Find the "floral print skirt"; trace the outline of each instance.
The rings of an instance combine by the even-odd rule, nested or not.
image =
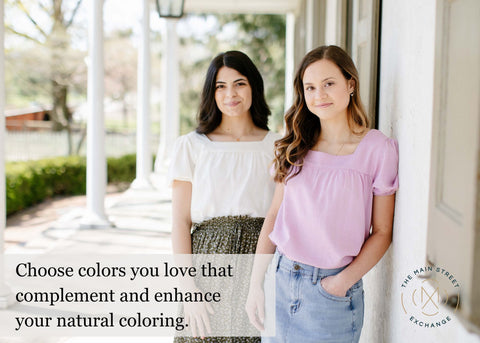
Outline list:
[[[245,216],[225,216],[223,217],[216,217],[193,225],[192,238],[192,250],[193,254],[254,254],[261,228],[263,224],[264,218]],[[176,343],[260,343],[260,337],[206,337],[202,339],[198,337],[183,337],[177,336],[174,341]],[[248,320],[246,313],[243,306],[237,306],[238,309],[234,311],[230,308],[224,309],[221,314],[216,310],[216,314],[223,322],[227,321],[234,325],[237,323]],[[248,278],[241,278],[244,284],[235,285],[235,291],[234,298],[239,299],[245,299],[248,291]],[[214,320],[210,325],[215,326]]]

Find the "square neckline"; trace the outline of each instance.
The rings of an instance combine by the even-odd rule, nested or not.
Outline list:
[[[264,137],[260,140],[252,141],[215,141],[210,139],[207,135],[203,133],[201,134],[208,142],[213,143],[229,143],[227,144],[236,143],[260,143],[265,142],[267,138],[271,133],[273,131],[269,130],[268,130]]]
[[[310,149],[309,152],[312,152],[322,154],[326,156],[330,156],[333,158],[341,157],[345,157],[354,156],[357,152],[369,134],[373,131],[375,131],[375,129],[369,129],[369,130],[362,138],[355,149],[351,154],[341,155],[336,155],[321,151],[315,150]]]

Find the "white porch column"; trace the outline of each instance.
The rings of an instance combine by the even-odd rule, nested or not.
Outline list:
[[[4,1],[0,0],[0,46],[2,46],[2,50],[0,53],[0,131],[0,208],[0,309],[4,309],[13,302],[13,296],[9,287],[5,284],[4,269],[4,234],[6,227],[6,201],[5,178],[5,124],[4,105],[5,101],[4,54]]]
[[[325,1],[311,0],[306,0],[305,13],[306,18],[305,25],[305,51],[308,52],[317,47],[324,45],[325,39],[326,8],[327,4]]]
[[[104,119],[104,109],[103,105],[104,95],[104,75],[103,52],[103,8],[104,0],[89,0],[89,46],[87,99],[88,105],[87,130],[87,204],[86,213],[81,223],[82,226],[91,227],[96,227],[111,226],[105,214],[104,201],[106,190],[107,177],[106,172],[105,140]]]
[[[306,3],[306,24],[305,22],[306,28],[306,35],[305,39],[306,41],[305,45],[305,49],[307,52],[313,50],[311,49],[315,48],[313,41],[314,39],[314,23],[316,18],[315,17],[315,11],[314,0],[307,0]]]
[[[286,36],[285,59],[286,57],[285,66],[285,91],[284,110],[285,112],[289,109],[293,102],[293,84],[295,69],[295,13],[288,13],[286,16]]]
[[[141,0],[142,11],[140,19],[141,35],[138,57],[138,69],[137,73],[138,77],[137,90],[137,136],[136,159],[136,178],[133,182],[131,187],[135,189],[148,189],[152,188],[149,178],[152,171],[152,158],[150,150],[150,58],[150,21],[149,0]]]
[[[325,4],[325,14],[326,12],[325,21],[325,44],[330,45],[332,44],[337,45],[347,50],[346,42],[347,34],[347,29],[346,25],[347,19],[347,4],[345,1],[331,0],[327,0]]]
[[[155,171],[158,173],[164,172],[168,164],[171,151],[175,140],[178,136],[179,132],[179,93],[178,80],[179,76],[178,49],[178,39],[176,31],[177,19],[163,19],[164,23],[164,47],[162,59],[162,110],[161,133],[160,142],[155,163]]]

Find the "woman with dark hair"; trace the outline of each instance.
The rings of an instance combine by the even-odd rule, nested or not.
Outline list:
[[[172,181],[172,241],[174,254],[254,254],[261,227],[273,195],[274,183],[268,172],[273,156],[274,141],[281,137],[269,131],[267,126],[270,110],[265,100],[263,81],[259,72],[248,56],[238,51],[228,51],[215,57],[209,66],[201,97],[201,102],[197,118],[198,126],[195,131],[178,138],[175,145],[168,178]],[[239,342],[260,342],[259,337],[231,337],[227,339],[216,337],[207,337],[202,341],[194,336],[204,337],[208,331],[210,306],[184,304],[185,318],[194,337],[176,337],[176,342]],[[189,285],[195,289],[199,285]]]
[[[198,125],[196,132],[202,134],[209,134],[218,128],[222,123],[222,111],[218,105],[216,100],[217,88],[222,85],[217,84],[217,73],[224,67],[236,70],[240,74],[247,80],[250,87],[251,95],[251,106],[249,109],[250,115],[254,125],[258,128],[268,131],[268,117],[270,114],[270,110],[265,100],[263,80],[258,70],[248,56],[239,51],[229,51],[215,57],[208,69],[204,85],[198,118]],[[237,86],[244,86],[239,84]]]
[[[260,254],[274,254],[271,272],[275,274],[276,287],[275,310],[275,337],[262,337],[262,342],[358,342],[363,324],[364,306],[362,276],[377,264],[391,243],[395,196],[398,185],[398,151],[397,142],[375,129],[369,129],[369,122],[360,98],[358,72],[352,60],[344,50],[336,46],[322,46],[311,51],[303,58],[294,80],[294,103],[285,115],[286,133],[275,145],[274,178],[277,183],[272,203],[264,222],[256,252]],[[270,327],[271,313],[264,313],[262,281],[267,266],[256,260],[246,307],[250,320],[257,328]]]

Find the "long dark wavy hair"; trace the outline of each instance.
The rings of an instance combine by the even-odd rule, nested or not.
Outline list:
[[[326,59],[336,64],[340,69],[342,73],[347,80],[354,80],[354,90],[347,108],[348,124],[351,131],[356,134],[362,134],[365,129],[369,127],[369,121],[360,97],[358,72],[350,56],[341,48],[337,46],[332,45],[328,46],[321,46],[309,52],[303,59],[295,76],[294,83],[294,100],[293,104],[285,114],[285,119],[286,129],[284,137],[275,143],[275,158],[274,162],[275,170],[275,175],[274,180],[277,182],[285,182],[290,178],[295,176],[301,171],[303,164],[303,160],[308,152],[317,142],[319,138],[321,130],[321,124],[319,118],[308,109],[305,100],[303,82],[303,78],[305,71],[309,65],[319,60]]]
[[[212,61],[208,69],[201,97],[201,101],[197,117],[197,124],[196,133],[206,134],[210,133],[220,125],[222,118],[222,114],[217,105],[215,100],[216,80],[218,72],[223,66],[234,69],[247,78],[252,90],[252,104],[250,108],[250,112],[254,125],[262,129],[268,130],[268,117],[271,113],[264,96],[264,85],[262,77],[255,65],[247,55],[239,51],[227,51],[216,56]]]

